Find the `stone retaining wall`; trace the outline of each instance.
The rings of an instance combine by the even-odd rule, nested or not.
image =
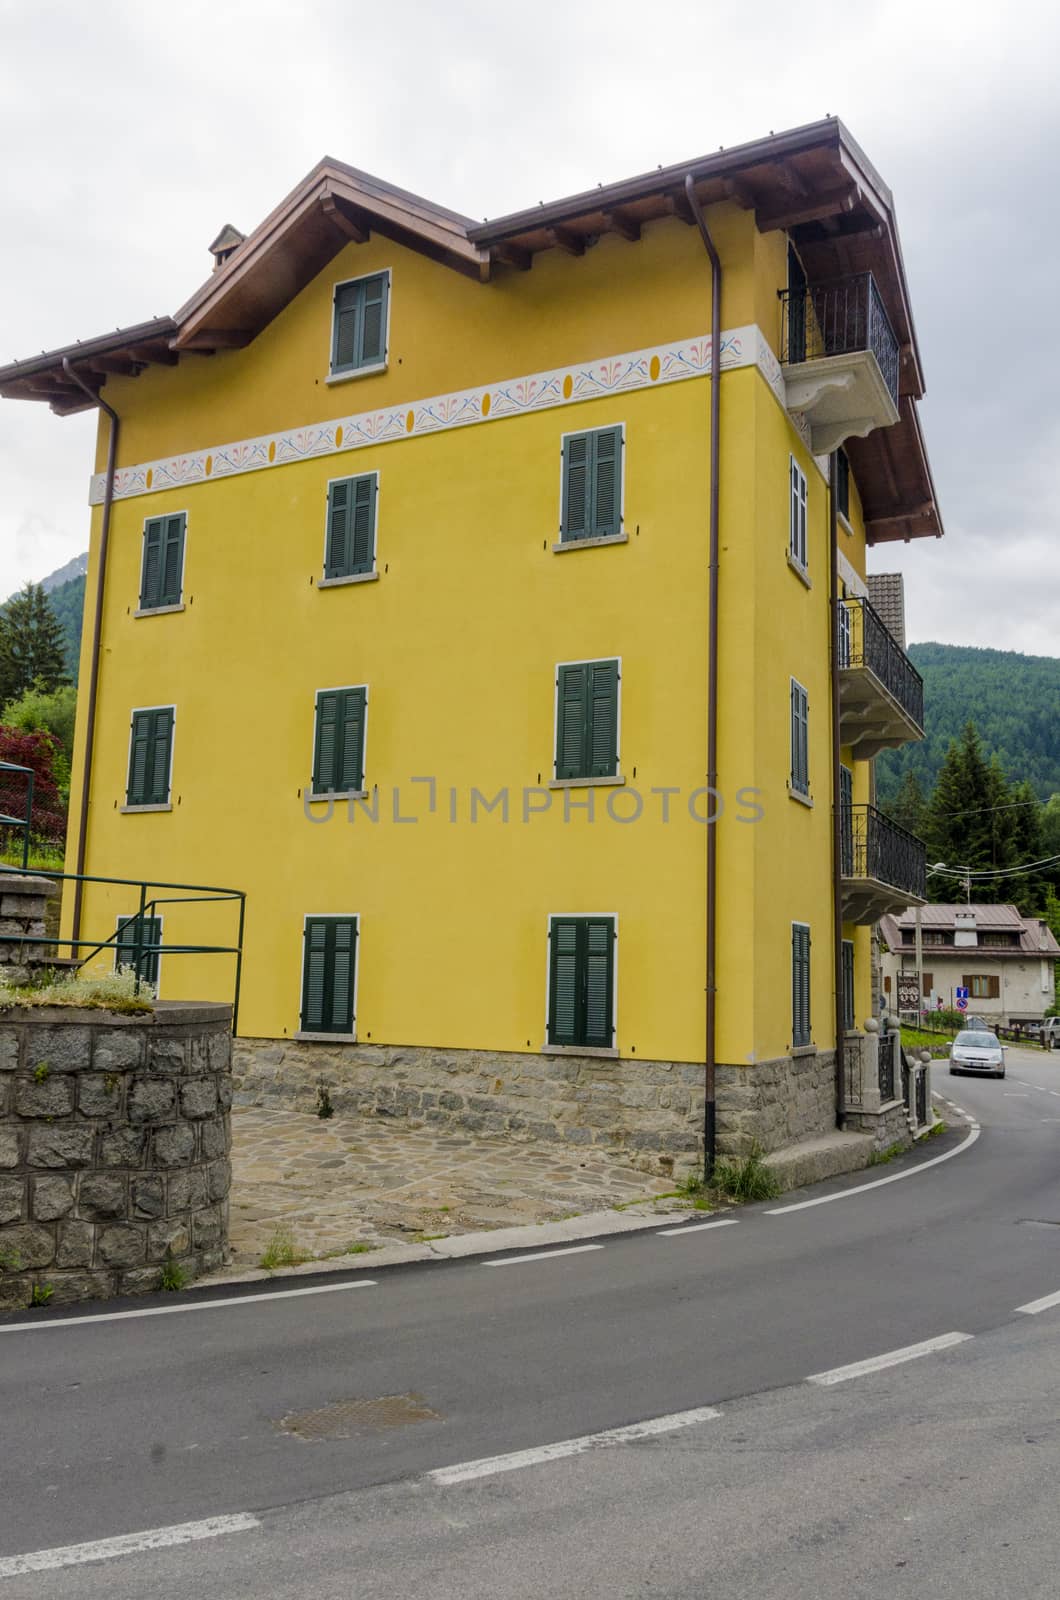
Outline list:
[[[35,1292],[50,1304],[157,1289],[163,1262],[173,1260],[187,1278],[221,1265],[226,1253],[230,1178],[231,1012],[229,1005],[158,1004],[152,1013],[121,1015],[99,1010],[50,1007],[0,1014],[0,1310],[25,1307]]]
[[[716,1070],[718,1153],[738,1157],[748,1154],[753,1144],[768,1153],[804,1139],[816,1137],[835,1130],[835,1056],[833,1050],[823,1050],[741,1066],[719,1064]]]
[[[413,1126],[446,1126],[519,1139],[606,1148],[622,1154],[641,1171],[679,1175],[699,1169],[702,1159],[703,1065],[561,1054],[470,1051],[268,1040],[237,1039],[233,1050],[233,1080],[236,1105],[281,1106],[308,1112],[316,1110],[318,1086],[323,1079],[336,1112],[407,1118]]]

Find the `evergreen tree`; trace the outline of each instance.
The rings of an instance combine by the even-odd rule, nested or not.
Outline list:
[[[48,693],[66,681],[63,632],[42,586],[27,583],[21,593],[13,598],[0,614],[0,703],[6,704],[34,685]]]
[[[1010,865],[1013,859],[1011,838],[1002,808],[1009,800],[1008,785],[999,765],[987,762],[974,723],[967,723],[959,742],[952,740],[924,817],[924,833],[929,865],[938,861],[951,868],[967,867],[974,872]],[[935,901],[946,902],[964,898],[960,881],[947,874],[929,875],[929,895]],[[999,899],[999,884],[1005,880],[983,879],[972,881],[972,898],[987,901]]]
[[[1039,862],[1050,853],[1045,846],[1042,822],[1044,810],[1029,781],[1025,780],[1011,788],[1010,831],[1015,864]],[[1015,887],[1010,897],[1024,914],[1040,912],[1046,901],[1051,885],[1048,869],[1032,868],[1011,881]]]
[[[922,837],[926,819],[927,801],[916,771],[911,768],[906,771],[896,796],[887,808],[887,812],[897,824],[918,837]]]

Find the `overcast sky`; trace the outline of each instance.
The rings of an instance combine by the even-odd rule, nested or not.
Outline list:
[[[836,113],[845,121],[894,192],[929,391],[922,411],[947,537],[876,549],[872,569],[905,571],[909,637],[1060,654],[1060,414],[1057,398],[1058,304],[1056,170],[1060,149],[1060,15],[1030,0],[990,8],[920,1],[723,5],[720,0],[536,0],[525,8],[504,0],[254,0],[75,0],[0,0],[0,362],[175,310],[209,272],[208,243],[227,220],[248,232],[326,152],[472,216],[492,216]],[[58,419],[43,405],[0,400],[0,596],[86,549],[94,414]]]

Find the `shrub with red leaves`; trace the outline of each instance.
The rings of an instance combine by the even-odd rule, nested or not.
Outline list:
[[[34,775],[34,795],[30,833],[36,839],[50,843],[63,843],[66,827],[66,812],[55,780],[54,763],[58,747],[56,740],[49,732],[17,729],[0,724],[0,761],[32,768]],[[10,817],[24,817],[26,808],[27,780],[26,775],[0,769],[0,812]],[[8,844],[18,837],[10,825],[0,825],[0,835]]]

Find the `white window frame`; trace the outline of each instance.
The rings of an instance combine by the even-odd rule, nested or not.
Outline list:
[[[619,938],[619,918],[617,912],[572,911],[548,914],[545,945],[546,969],[544,1031],[543,1053],[610,1057],[618,1057]],[[551,936],[554,922],[575,919],[611,920],[613,929],[612,990],[611,1000],[613,1047],[553,1045],[549,1043],[548,1030],[551,1011]]]
[[[138,604],[133,614],[135,618],[140,618],[182,612],[187,608],[184,598],[186,583],[186,574],[188,537],[191,519],[190,514],[185,508],[169,511],[156,513],[144,517],[141,538],[141,558],[138,600],[143,591],[146,554],[146,531],[148,522],[175,516],[182,516],[184,520],[184,537],[182,543],[182,549],[180,579],[180,602],[160,606],[142,607]]]
[[[357,1043],[358,994],[359,990],[361,941],[360,914],[340,911],[304,912],[302,928],[302,950],[299,977],[297,1016],[300,1024],[302,1020],[302,999],[304,991],[306,948],[306,927],[309,920],[327,919],[353,921],[355,928],[355,950],[352,999],[351,1006],[351,1032],[347,1034],[332,1032],[309,1032],[297,1029],[293,1038],[312,1041],[335,1041],[349,1043]]]
[[[593,658],[583,657],[556,663],[554,670],[554,695],[552,783],[566,787],[577,786],[614,786],[624,784],[625,780],[621,773],[623,661],[621,655],[609,655],[604,657]],[[612,776],[569,779],[559,779],[557,772],[557,754],[559,727],[559,677],[561,668],[568,666],[586,666],[613,661],[617,666],[616,725],[616,773]]]
[[[314,694],[313,721],[310,779],[305,791],[307,800],[311,803],[365,797],[369,791],[367,782],[370,687],[366,682],[317,689]],[[344,693],[354,689],[364,689],[364,732],[362,744],[362,787],[357,790],[315,792],[312,787],[316,764],[317,710],[320,695]],[[346,913],[318,913],[324,915],[342,916]]]
[[[128,794],[132,757],[134,720],[137,713],[164,710],[172,711],[172,721],[169,760],[169,768],[167,774],[167,797],[165,802],[146,804],[124,804],[119,808],[122,813],[172,812],[172,776],[174,764],[177,721],[177,707],[175,703],[161,703],[152,705],[131,708],[124,792]]]
[[[344,586],[374,581],[379,579],[378,560],[378,538],[380,518],[381,473],[377,468],[364,472],[355,472],[338,475],[327,480],[325,495],[325,537],[321,575],[317,582],[317,588]],[[329,529],[330,491],[334,484],[353,481],[363,477],[375,477],[375,487],[373,539],[373,564],[370,572],[327,578],[327,564]]]
[[[792,453],[789,457],[789,533],[788,554],[793,564],[803,573],[808,573],[808,489],[806,476]]]
[[[328,360],[328,375],[324,382],[329,385],[351,381],[361,377],[386,371],[388,366],[390,342],[390,324],[393,288],[392,269],[388,266],[333,282],[331,304],[332,314],[330,324]],[[344,287],[384,275],[387,281],[386,312],[384,328],[384,344],[382,360],[370,365],[335,371],[332,364],[335,346],[335,303],[338,291]]]

